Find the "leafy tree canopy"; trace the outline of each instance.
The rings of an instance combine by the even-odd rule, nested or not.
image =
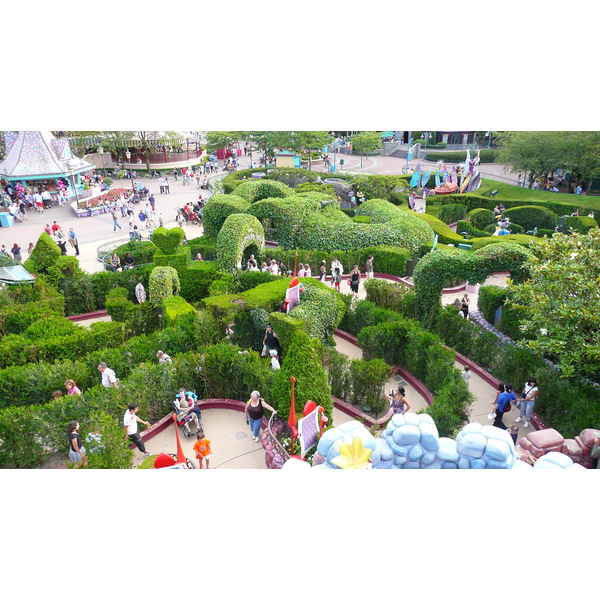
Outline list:
[[[518,285],[510,284],[511,298],[508,303],[522,309],[527,317],[521,322],[521,329],[535,338],[525,343],[556,363],[564,376],[584,375],[596,380],[600,374],[600,229],[593,229],[586,235],[575,233],[568,235],[556,233],[552,238],[544,238],[530,248],[535,256],[531,259],[531,274],[528,280]]]

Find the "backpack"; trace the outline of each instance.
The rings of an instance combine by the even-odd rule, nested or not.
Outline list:
[[[509,412],[512,408],[512,405],[510,399],[509,399],[507,403],[505,405],[503,411],[505,413]]]

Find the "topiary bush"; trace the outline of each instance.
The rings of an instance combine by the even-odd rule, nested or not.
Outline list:
[[[598,223],[594,218],[586,216],[578,216],[576,217],[567,217],[564,219],[564,223],[567,230],[573,230],[580,233],[585,234],[591,229],[598,227]]]
[[[495,224],[496,220],[493,211],[483,208],[476,208],[468,212],[468,218],[471,224],[474,228],[484,230],[488,225]]]
[[[495,314],[498,308],[504,305],[505,300],[508,296],[508,290],[501,287],[488,285],[479,287],[478,303],[478,307],[487,321],[494,324]]]
[[[443,222],[447,224],[455,223],[460,220],[465,218],[466,213],[466,209],[464,204],[446,204],[441,206],[436,216]]]
[[[206,204],[202,211],[204,235],[209,238],[216,238],[227,217],[232,214],[243,213],[247,213],[251,205],[250,201],[237,195],[229,194],[231,195],[218,194],[211,197]]]
[[[549,209],[542,206],[529,205],[512,208],[508,208],[503,212],[503,216],[509,217],[510,221],[522,226],[527,230],[532,230],[537,227],[538,228],[551,229],[558,225],[559,219],[558,215],[553,212]]]
[[[178,294],[180,290],[179,277],[177,271],[172,267],[155,267],[151,273],[149,285],[149,302],[156,307],[162,306],[163,300]]]
[[[174,296],[170,297],[164,298],[162,304],[165,323],[168,326],[175,324],[176,320],[185,315],[196,315],[196,309],[182,298],[179,296]]]
[[[241,269],[244,250],[248,247],[255,247],[255,254],[259,254],[264,247],[264,230],[259,220],[254,216],[247,214],[231,214],[225,221],[218,235],[217,240],[218,270],[232,272]]]
[[[317,339],[311,338],[304,332],[296,332],[292,338],[280,370],[275,372],[272,391],[272,400],[280,418],[285,420],[289,417],[291,400],[291,376],[295,377],[295,408],[297,412],[301,411],[307,401],[311,400],[324,408],[325,415],[331,420],[333,408],[327,376],[319,356],[321,344]]]
[[[166,229],[165,227],[157,227],[152,234],[152,242],[161,250],[164,255],[171,255],[176,254],[182,243],[185,236],[184,230],[179,227],[174,227],[170,229]]]
[[[23,265],[26,270],[30,272],[41,273],[46,273],[50,267],[52,267],[61,256],[61,252],[58,246],[45,231],[40,236],[29,258],[25,261]]]
[[[283,198],[294,195],[294,190],[284,183],[279,181],[260,179],[250,179],[243,182],[235,188],[235,195],[251,203],[253,203],[268,198]]]
[[[465,234],[469,237],[490,237],[494,233],[478,229],[474,227],[467,221],[459,220],[456,227],[456,231],[462,235]],[[493,224],[488,227],[494,227],[495,231],[495,225]]]

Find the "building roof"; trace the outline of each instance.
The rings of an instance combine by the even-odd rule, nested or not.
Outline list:
[[[41,176],[53,177],[67,175],[71,172],[77,173],[93,169],[93,165],[76,157],[72,153],[67,139],[56,139],[51,132],[31,131],[5,132],[6,157],[0,164],[0,175],[10,178],[21,178]]]
[[[35,277],[30,274],[25,268],[19,265],[0,267],[0,283],[14,284],[23,283],[32,283],[35,281]]]

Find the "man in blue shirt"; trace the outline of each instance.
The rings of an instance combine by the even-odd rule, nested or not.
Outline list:
[[[512,390],[512,386],[509,384],[505,384],[505,392],[501,393],[493,404],[496,412],[496,417],[494,421],[493,426],[506,430],[507,426],[503,422],[503,415],[510,410],[512,401],[517,400],[516,396]]]

